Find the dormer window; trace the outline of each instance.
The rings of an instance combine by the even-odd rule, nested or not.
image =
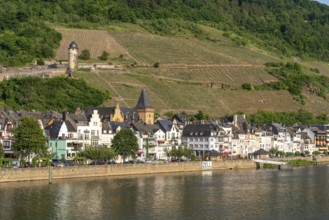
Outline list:
[[[198,132],[195,132],[195,135],[198,135]]]
[[[203,132],[201,130],[200,135],[203,135]]]
[[[193,132],[190,132],[191,137],[193,134]]]

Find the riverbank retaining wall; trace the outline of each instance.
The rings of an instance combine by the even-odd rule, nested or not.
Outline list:
[[[52,180],[68,178],[77,178],[100,177],[110,176],[127,175],[152,174],[160,173],[181,172],[199,171],[206,170],[245,169],[256,168],[255,163],[250,160],[233,160],[231,161],[213,161],[210,166],[209,162],[182,162],[168,163],[146,164],[127,164],[105,165],[92,166],[88,165],[83,166],[61,167],[52,167],[30,168],[6,168],[0,169],[0,182],[28,181],[41,180]]]

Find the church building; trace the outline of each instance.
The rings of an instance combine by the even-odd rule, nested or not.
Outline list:
[[[121,108],[118,103],[117,103],[116,107],[94,107],[85,109],[85,113],[87,117],[87,118],[92,115],[93,111],[94,110],[98,110],[98,112],[103,121],[116,122],[141,122],[147,124],[154,124],[154,116],[155,110],[151,103],[146,89],[142,89],[141,93],[136,106],[135,108]]]

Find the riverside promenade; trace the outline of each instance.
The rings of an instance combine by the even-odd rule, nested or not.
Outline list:
[[[79,178],[102,177],[111,176],[130,175],[153,174],[163,173],[182,172],[203,171],[218,170],[241,169],[247,169],[256,168],[255,163],[251,160],[227,160],[225,161],[206,161],[184,162],[156,163],[132,164],[98,165],[69,166],[67,167],[51,167],[29,168],[4,168],[0,169],[0,183],[8,182],[23,181],[48,180],[50,182],[60,179],[71,178]]]
[[[4,168],[0,169],[0,183],[22,181],[48,180],[50,182],[60,179],[100,177],[112,176],[137,175],[148,174],[171,173],[183,172],[202,171],[220,170],[241,169],[256,169],[256,163],[252,160],[222,160],[220,161],[206,161],[184,162],[157,163],[153,164],[146,163],[142,164],[126,164],[104,165],[87,165],[79,166],[57,167],[24,168]],[[329,165],[329,156],[315,159],[318,165]],[[278,160],[285,160],[285,161],[297,159],[310,160],[314,159],[311,157],[303,158],[299,157],[297,158],[289,158],[275,159]]]

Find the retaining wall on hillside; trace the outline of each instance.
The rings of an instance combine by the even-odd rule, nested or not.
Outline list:
[[[67,178],[75,178],[98,177],[104,176],[127,175],[150,174],[177,172],[184,172],[208,170],[229,169],[237,169],[256,168],[255,163],[249,160],[235,160],[231,161],[212,161],[212,167],[205,166],[202,162],[181,162],[157,164],[126,164],[108,165],[88,166],[59,167],[27,168],[8,168],[0,169],[0,182],[26,181],[39,180],[49,180],[49,175],[51,175],[53,180]]]

